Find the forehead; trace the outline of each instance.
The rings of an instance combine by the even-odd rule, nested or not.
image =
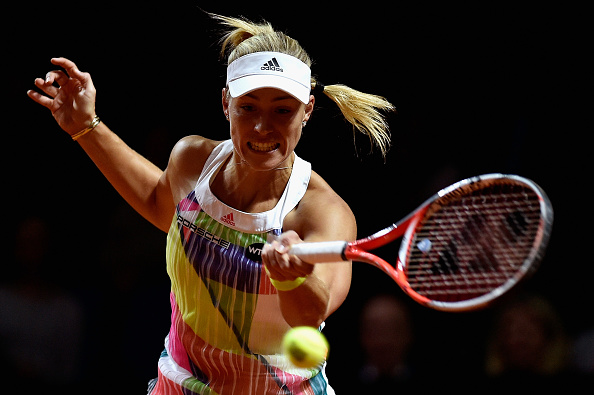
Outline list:
[[[281,89],[265,87],[253,90],[241,96],[237,97],[237,99],[248,99],[265,102],[290,101],[301,102],[294,97]]]

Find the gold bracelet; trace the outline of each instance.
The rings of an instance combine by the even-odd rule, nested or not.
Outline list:
[[[72,140],[75,141],[94,129],[100,122],[100,118],[97,116],[95,116],[90,125],[90,126],[71,136]]]
[[[303,284],[304,281],[305,283],[306,277],[297,277],[296,279],[289,281],[281,281],[270,278],[270,274],[267,268],[265,267],[264,267],[266,272],[268,275],[271,283],[277,290],[282,291],[289,291],[294,289],[298,287]]]

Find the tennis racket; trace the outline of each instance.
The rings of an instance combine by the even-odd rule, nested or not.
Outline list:
[[[372,264],[385,272],[411,297],[422,305],[442,311],[467,311],[484,307],[506,292],[535,269],[543,256],[551,231],[553,219],[553,209],[544,191],[532,181],[516,175],[488,174],[463,180],[441,190],[402,220],[366,238],[351,242],[338,241],[295,244],[289,251],[306,261],[318,263],[352,260]],[[395,267],[369,251],[389,243],[403,236]]]

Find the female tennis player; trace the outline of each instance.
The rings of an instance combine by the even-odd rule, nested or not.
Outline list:
[[[334,393],[325,376],[325,364],[313,370],[293,367],[281,351],[281,339],[292,326],[307,325],[322,329],[325,319],[341,305],[350,289],[351,262],[329,265],[311,265],[286,252],[288,246],[304,241],[353,240],[356,236],[356,222],[349,207],[311,167],[294,153],[304,127],[312,114],[316,93],[323,93],[336,102],[347,120],[377,143],[384,154],[389,144],[389,135],[382,111],[393,110],[392,105],[381,97],[363,93],[341,85],[322,86],[311,77],[311,60],[296,40],[274,30],[267,22],[257,24],[241,19],[211,15],[226,27],[227,32],[222,39],[222,56],[227,56],[227,80],[222,92],[222,109],[229,122],[230,140],[214,141],[198,136],[182,138],[173,148],[167,168],[162,171],[128,146],[98,118],[95,112],[95,89],[90,75],[80,71],[71,60],[55,57],[51,63],[62,68],[35,80],[35,86],[44,92],[28,91],[30,98],[50,110],[61,128],[76,140],[109,181],[131,206],[159,229],[167,232],[167,270],[171,280],[171,328],[158,364],[158,378],[149,383],[149,394],[313,394]],[[268,235],[278,236],[277,240],[265,245]]]

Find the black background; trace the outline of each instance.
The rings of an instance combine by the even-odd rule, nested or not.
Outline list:
[[[349,203],[358,220],[359,236],[365,236],[401,218],[440,188],[465,177],[492,172],[514,173],[533,179],[548,193],[555,210],[555,223],[549,249],[541,268],[525,287],[548,298],[558,310],[570,335],[594,326],[590,305],[594,296],[591,285],[592,261],[590,250],[592,213],[588,201],[592,126],[584,120],[592,111],[586,60],[584,10],[550,5],[524,6],[496,4],[420,4],[408,1],[375,6],[267,1],[238,6],[200,5],[208,11],[258,20],[264,18],[299,41],[314,60],[312,71],[325,84],[340,83],[388,98],[399,111],[389,117],[393,146],[385,162],[377,150],[370,153],[366,137],[355,137],[332,103],[321,98],[296,151]],[[82,151],[54,122],[49,112],[25,96],[34,79],[53,69],[49,58],[63,56],[75,61],[81,70],[90,72],[97,90],[97,113],[126,143],[164,168],[174,142],[188,133],[216,139],[228,138],[228,128],[219,101],[226,71],[218,56],[218,27],[192,2],[162,2],[78,3],[60,2],[39,7],[21,3],[3,12],[3,73],[2,122],[4,223],[9,233],[27,215],[40,215],[51,223],[59,283],[81,298],[86,313],[85,352],[79,376],[84,383],[112,375],[108,354],[129,370],[129,388],[142,392],[146,381],[157,375],[156,364],[169,323],[168,282],[164,260],[165,236],[127,207]],[[347,391],[339,376],[358,364],[357,318],[363,301],[376,292],[391,292],[406,301],[413,314],[418,339],[424,344],[419,351],[429,373],[475,372],[481,369],[483,345],[492,321],[492,310],[460,314],[437,313],[412,304],[381,271],[355,262],[352,289],[346,302],[327,322],[326,332],[332,347],[327,375],[335,388]],[[396,246],[381,252],[394,262]],[[9,237],[6,246],[7,258],[12,253]],[[135,249],[124,239],[140,241]]]

